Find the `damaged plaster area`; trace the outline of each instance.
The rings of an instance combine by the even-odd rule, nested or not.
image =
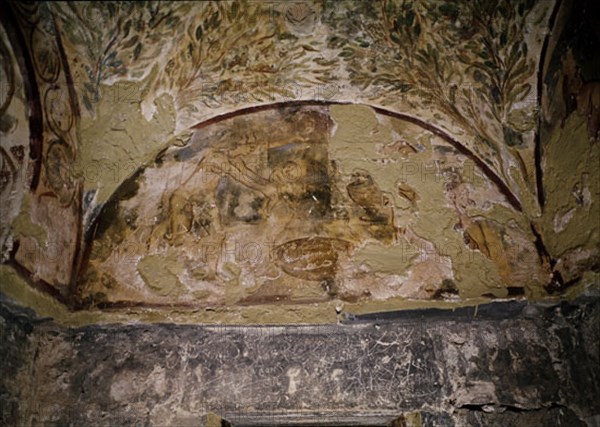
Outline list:
[[[329,2],[289,6],[258,2],[117,4],[110,7],[74,3],[16,4],[8,9],[15,21],[3,23],[2,71],[8,84],[2,112],[2,230],[2,291],[66,324],[129,319],[155,321],[261,323],[335,321],[344,313],[366,313],[416,307],[456,307],[498,300],[544,300],[574,296],[598,283],[599,196],[598,87],[585,42],[590,34],[570,23],[579,21],[573,8],[551,2],[507,2],[484,12],[478,4],[428,1],[417,4]],[[489,26],[478,18],[489,15]]]
[[[196,130],[186,146],[167,149],[150,165],[126,180],[100,213],[85,271],[78,279],[78,296],[85,305],[137,304],[206,307],[245,305],[320,303],[333,299],[360,305],[361,301],[383,301],[396,299],[461,301],[483,297],[539,294],[549,275],[540,261],[526,217],[510,205],[484,171],[446,141],[415,124],[379,115],[371,107],[336,105],[329,107],[290,107],[236,117]]]

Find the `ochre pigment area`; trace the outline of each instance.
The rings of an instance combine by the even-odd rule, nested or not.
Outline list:
[[[399,299],[467,301],[473,298],[530,294],[541,288],[548,273],[541,264],[526,217],[510,206],[496,186],[475,163],[439,137],[417,125],[378,114],[367,106],[284,108],[240,116],[197,130],[186,146],[170,148],[124,184],[100,214],[85,273],[78,281],[78,297],[83,305],[109,307],[119,305],[164,305],[201,308],[282,304],[320,304],[334,299],[349,303]]]
[[[600,143],[592,144],[588,139],[588,128],[585,116],[574,112],[565,122],[564,127],[555,126],[546,149],[544,184],[548,197],[545,214],[542,218],[541,228],[548,249],[558,261],[557,267],[566,283],[578,277],[584,272],[591,270],[600,263],[600,202]]]

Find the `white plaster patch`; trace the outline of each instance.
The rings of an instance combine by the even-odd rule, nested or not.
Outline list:
[[[294,367],[287,370],[286,374],[288,377],[289,382],[288,389],[288,394],[291,395],[295,394],[297,390],[297,383],[298,385],[299,381],[297,381],[297,378],[300,374],[300,369],[296,367]]]
[[[344,372],[343,370],[338,368],[339,369],[334,369],[331,375],[331,379],[335,381],[338,381],[343,373]]]
[[[129,401],[137,394],[136,385],[136,381],[128,375],[121,376],[117,376],[111,385],[110,392],[110,397],[114,400],[120,402]]]

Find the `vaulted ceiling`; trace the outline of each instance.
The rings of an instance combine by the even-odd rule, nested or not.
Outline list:
[[[598,65],[593,53],[599,34],[581,18],[589,13],[565,2],[520,0],[456,2],[432,0],[378,1],[260,2],[94,2],[12,3],[3,5],[1,34],[2,230],[2,290],[40,307],[57,302],[68,310],[100,312],[99,316],[156,313],[157,318],[172,318],[174,308],[193,321],[333,321],[338,313],[394,309],[415,305],[454,305],[509,298],[545,298],[598,283],[599,233],[598,135],[600,95]]]

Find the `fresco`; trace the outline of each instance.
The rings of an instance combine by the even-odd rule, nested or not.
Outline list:
[[[598,75],[593,57],[594,29],[564,30],[585,17],[564,2],[523,0],[457,2],[433,0],[323,1],[286,2],[248,1],[198,2],[89,2],[7,3],[2,5],[2,99],[2,260],[38,290],[51,294],[71,308],[139,306],[216,307],[402,300],[461,302],[492,298],[543,298],[597,281],[598,202]]]
[[[75,80],[80,82],[79,96],[89,112],[94,113],[94,100],[102,96],[103,86],[121,80],[143,81],[144,89],[130,92],[132,101],[140,101],[147,118],[151,116],[153,96],[169,93],[177,108],[177,129],[182,130],[219,112],[259,103],[304,99],[347,100],[383,105],[429,119],[455,135],[479,157],[489,165],[514,194],[515,200],[533,215],[538,213],[533,156],[536,96],[535,92],[537,56],[552,3],[527,0],[494,2],[480,1],[462,3],[422,1],[339,2],[246,2],[125,4],[117,3],[106,6],[81,3],[58,3],[54,6],[68,51]],[[108,28],[94,31],[94,27],[109,22]]]
[[[15,69],[16,61],[6,34],[3,28],[0,32],[0,80],[2,84],[2,91],[0,101],[0,138],[2,142],[0,146],[0,197],[3,202],[0,206],[1,227],[0,232],[0,247],[2,247],[2,262],[6,261],[7,255],[7,249],[10,245],[10,223],[15,219],[19,212],[23,194],[12,196],[18,189],[27,185],[28,180],[26,164],[29,153],[29,144],[23,142],[28,141],[27,122],[27,112],[22,82],[20,73]]]
[[[335,298],[350,302],[396,298],[449,299],[464,297],[522,295],[542,285],[548,272],[543,269],[523,215],[511,207],[493,183],[475,164],[445,141],[413,124],[379,115],[365,106],[278,108],[237,117],[197,129],[186,146],[167,150],[154,163],[126,182],[100,215],[86,272],[78,286],[83,303],[107,306],[143,301],[156,305],[177,303],[198,306],[320,302]],[[478,277],[467,277],[477,265]]]
[[[4,237],[5,230],[3,226],[3,257],[12,252],[11,258],[33,282],[41,282],[43,288],[52,292],[65,302],[68,298],[70,285],[74,279],[81,233],[81,182],[69,171],[77,155],[78,139],[75,126],[79,111],[67,64],[61,54],[60,38],[49,18],[48,6],[43,4],[14,4],[14,8],[3,11],[3,24],[8,43],[14,51],[15,57],[3,57],[7,77],[9,102],[26,104],[26,110],[18,120],[13,120],[12,131],[2,137],[3,162],[14,170],[13,185],[3,198],[9,205],[15,203],[21,209],[6,216],[14,218],[9,237]],[[12,120],[10,112],[2,116],[4,120]],[[3,154],[11,151],[12,159]],[[32,52],[31,57],[23,52]]]
[[[600,194],[600,137],[598,124],[600,119],[600,68],[596,53],[600,38],[600,33],[595,25],[582,25],[589,20],[586,11],[565,2],[557,13],[557,24],[548,44],[551,50],[544,64],[543,90],[540,112],[540,156],[543,160],[541,169],[545,209],[541,218],[543,238],[548,249],[557,260],[555,268],[561,279],[547,288],[554,294],[558,294],[579,281],[581,276],[590,276],[590,269],[596,269],[600,259],[600,222],[600,206],[597,201]]]

